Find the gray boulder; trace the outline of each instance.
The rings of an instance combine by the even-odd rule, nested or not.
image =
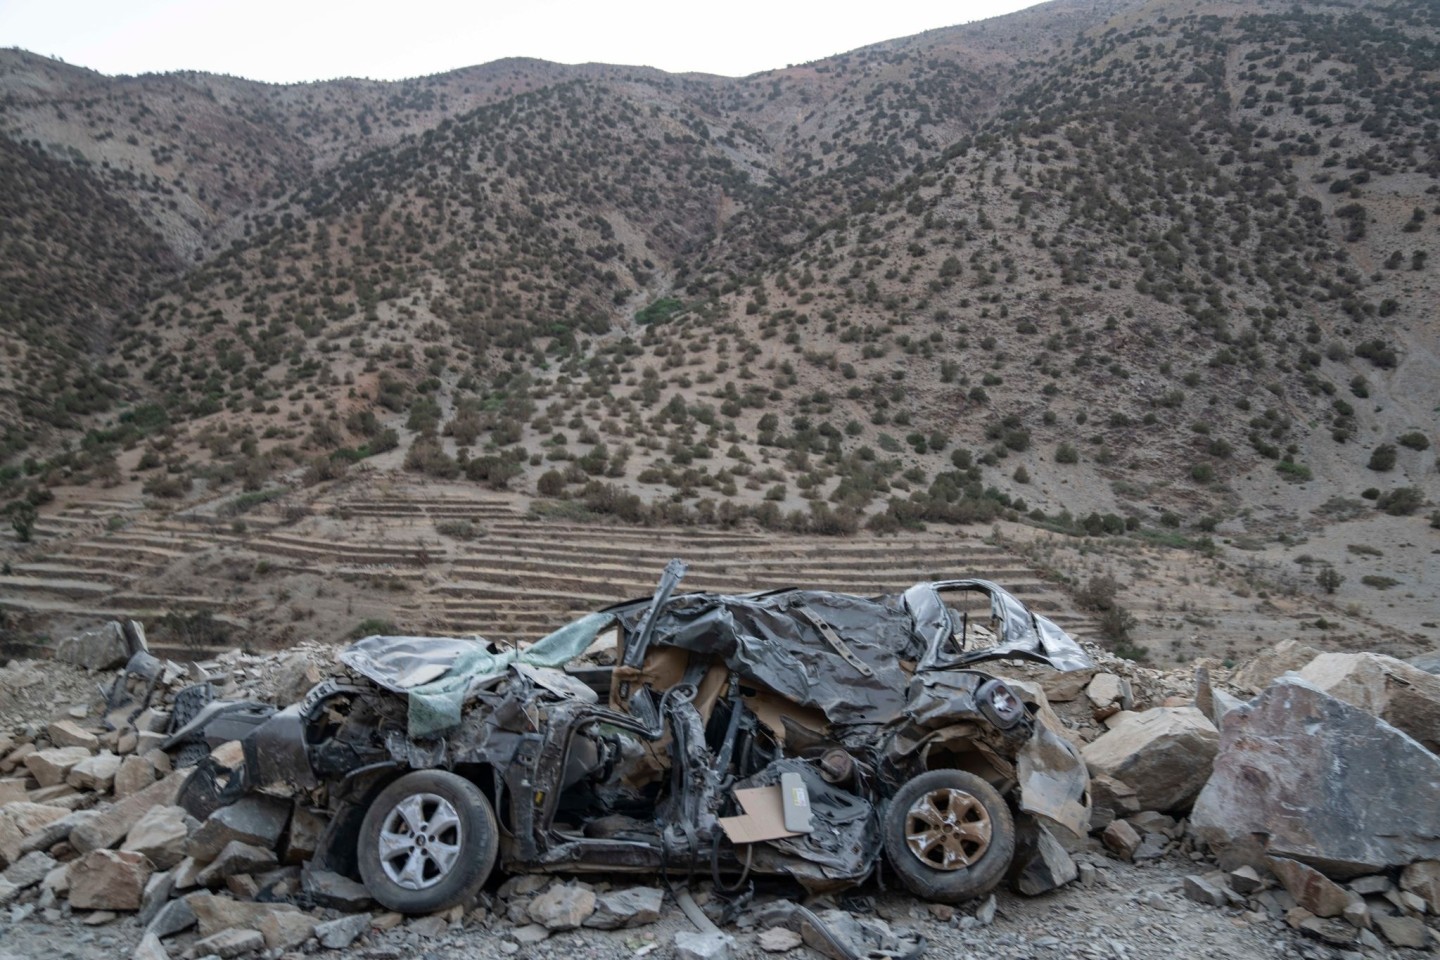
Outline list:
[[[53,656],[55,660],[75,665],[92,671],[111,670],[125,665],[132,653],[121,624],[117,621],[111,621],[100,627],[91,629],[61,640],[56,646]]]
[[[1252,701],[1228,714],[1213,772],[1197,800],[1191,815],[1191,829],[1231,866],[1245,862],[1268,869],[1264,854],[1299,860],[1334,878],[1345,879],[1440,857],[1440,758],[1388,723],[1321,690],[1300,677],[1282,677]]]

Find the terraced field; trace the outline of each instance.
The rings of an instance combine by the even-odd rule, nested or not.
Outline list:
[[[548,521],[528,515],[522,502],[448,492],[440,496],[418,490],[393,493],[337,492],[302,505],[273,503],[229,521],[201,510],[163,516],[122,500],[75,503],[43,512],[30,544],[17,544],[9,533],[0,551],[6,562],[0,581],[0,608],[33,632],[54,636],[98,620],[127,615],[151,624],[168,614],[208,613],[258,646],[283,645],[283,630],[267,638],[267,626],[303,615],[283,612],[303,600],[305,636],[339,640],[361,620],[376,619],[407,633],[478,635],[505,641],[536,639],[577,614],[651,592],[665,561],[680,556],[691,565],[682,589],[741,592],[795,584],[867,595],[896,590],[919,580],[971,576],[995,580],[1073,632],[1083,636],[1094,630],[1063,591],[1042,579],[1024,559],[982,540],[981,531],[960,529],[849,539],[778,535],[757,530],[661,529]],[[467,539],[441,534],[466,520]]]

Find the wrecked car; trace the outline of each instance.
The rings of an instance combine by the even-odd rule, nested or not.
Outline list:
[[[239,738],[244,762],[227,769],[206,755],[181,798],[200,817],[250,791],[289,794],[329,820],[316,855],[329,868],[361,879],[375,901],[409,914],[443,909],[471,898],[497,865],[506,872],[641,874],[675,878],[710,875],[721,889],[737,889],[750,874],[788,876],[813,893],[862,883],[884,864],[918,897],[953,904],[984,894],[1005,878],[1017,853],[1016,817],[1043,817],[1083,834],[1089,821],[1088,777],[1078,753],[1015,687],[975,667],[986,660],[1024,658],[1071,670],[1091,665],[1066,632],[988,580],[922,582],[898,594],[868,598],[808,589],[787,589],[744,595],[675,592],[686,566],[672,560],[654,595],[592,613],[522,650],[470,639],[369,636],[338,654],[351,676],[327,679],[285,709],[216,700],[198,709],[167,743],[176,753]]]

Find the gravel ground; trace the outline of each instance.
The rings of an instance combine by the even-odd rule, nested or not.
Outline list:
[[[1098,867],[1091,885],[1076,884],[1034,899],[1000,892],[994,922],[983,926],[975,917],[976,903],[951,911],[919,902],[905,894],[871,889],[845,900],[844,906],[862,914],[867,908],[897,927],[908,927],[927,937],[925,957],[936,960],[982,957],[988,960],[1044,960],[1073,957],[1089,960],[1173,960],[1180,958],[1291,957],[1324,960],[1387,954],[1345,952],[1300,937],[1278,920],[1247,919],[1240,910],[1215,908],[1188,900],[1181,891],[1183,876],[1197,871],[1197,865],[1179,855],[1141,865],[1126,864],[1096,855],[1084,858]],[[625,960],[645,955],[660,960],[675,956],[674,934],[694,929],[674,905],[669,903],[658,923],[620,931],[581,930],[555,934],[540,943],[521,946],[513,936],[516,926],[483,910],[472,912],[463,925],[444,927],[432,918],[417,918],[392,930],[369,933],[336,956],[374,960],[457,960],[480,957],[518,957],[536,960]],[[80,915],[70,916],[24,904],[0,912],[0,960],[98,960],[129,956],[142,934],[133,917],[124,917],[91,927]],[[773,957],[759,949],[753,908],[727,929],[736,939],[734,958]],[[195,938],[194,932],[166,940],[171,956],[180,956]],[[285,956],[326,953],[314,940]],[[793,958],[816,958],[820,955],[802,946],[787,954]],[[1388,956],[1422,956],[1422,951],[1393,951]],[[757,904],[777,894],[761,892]]]

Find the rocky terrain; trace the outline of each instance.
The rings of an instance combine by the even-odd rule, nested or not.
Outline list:
[[[1089,837],[1050,828],[1058,839],[1002,892],[960,907],[927,904],[876,884],[805,903],[844,942],[898,956],[921,947],[924,956],[1155,958],[1174,956],[1401,957],[1432,952],[1440,942],[1440,848],[1436,844],[1440,679],[1401,661],[1369,654],[1322,654],[1292,641],[1231,671],[1210,660],[1197,671],[1154,671],[1099,653],[1097,668],[1066,673],[1013,663],[1001,670],[1049,722],[1079,743],[1091,772],[1094,810]],[[60,643],[56,662],[11,661],[0,677],[0,956],[34,958],[296,957],[338,949],[350,956],[684,957],[846,956],[788,914],[794,894],[781,883],[758,884],[752,896],[732,901],[700,882],[691,891],[718,930],[702,932],[675,907],[673,887],[528,876],[495,877],[472,906],[409,919],[375,908],[362,886],[308,862],[319,824],[303,805],[253,795],[198,822],[174,803],[190,770],[158,748],[176,690],[203,675],[226,697],[290,701],[335,667],[332,648],[309,644],[287,654],[259,656],[231,652],[209,662],[165,664],[157,694],[144,700],[145,682],[130,680],[127,703],[108,713],[95,687],[110,690],[108,666],[124,660],[135,643],[114,623]],[[1288,758],[1259,764],[1275,782],[1244,773],[1267,748]],[[1274,714],[1266,704],[1299,696],[1315,705]],[[1359,753],[1385,753],[1381,768],[1361,769]],[[1303,748],[1286,723],[1312,724]],[[233,764],[238,743],[216,749]],[[1313,781],[1317,767],[1331,773],[1328,785]]]

